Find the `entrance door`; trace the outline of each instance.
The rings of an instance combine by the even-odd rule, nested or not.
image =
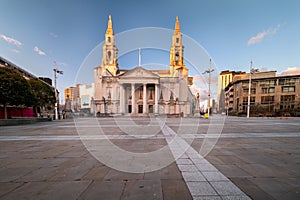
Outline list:
[[[138,113],[143,113],[143,105],[138,105]]]
[[[128,113],[132,113],[132,105],[128,105]]]
[[[153,113],[153,105],[149,105],[149,113]]]

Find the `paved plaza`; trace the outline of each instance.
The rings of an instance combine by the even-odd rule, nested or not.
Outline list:
[[[249,118],[226,117],[217,115],[210,119],[180,118],[82,118],[15,126],[0,127],[0,199],[6,199],[145,199],[280,199],[300,199],[300,118]]]

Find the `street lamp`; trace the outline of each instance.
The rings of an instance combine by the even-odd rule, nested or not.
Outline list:
[[[250,106],[251,92],[251,86],[252,72],[252,61],[251,59],[250,66],[250,70],[249,79],[248,98],[247,113],[247,118],[251,117],[250,116]]]
[[[57,89],[56,85],[57,73],[59,74],[63,74],[63,71],[57,69],[56,67],[56,63],[54,60],[54,70],[53,68],[54,74],[54,78],[55,94],[55,120],[59,119],[58,118],[58,105],[59,99],[57,95]]]
[[[208,90],[208,118],[210,115],[210,96],[211,90],[210,92],[211,88],[210,90],[211,80],[211,74],[214,70],[215,69],[211,69],[211,58],[209,61],[209,69],[202,73],[203,74],[204,74],[208,73],[209,77],[208,82],[209,89]]]

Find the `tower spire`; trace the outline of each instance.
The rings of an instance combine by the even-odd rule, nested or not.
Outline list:
[[[175,33],[180,33],[180,24],[178,16],[176,16],[175,30]]]
[[[111,15],[109,15],[108,26],[106,31],[106,35],[107,34],[113,35],[114,34],[112,24],[112,20]]]

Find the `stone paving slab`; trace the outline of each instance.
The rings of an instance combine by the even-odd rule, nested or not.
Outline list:
[[[135,200],[148,199],[159,200],[163,199],[162,189],[161,182],[160,180],[130,180],[126,182],[126,184],[125,189],[122,195],[122,199],[126,200],[130,199],[131,200]]]
[[[123,181],[93,181],[84,192],[80,195],[79,199],[87,199],[91,200],[106,199],[121,199],[122,192],[125,185],[125,182]]]
[[[180,199],[189,200],[193,199],[185,182],[180,179],[174,180],[166,179],[162,179],[161,181],[163,192],[163,199],[166,200],[171,200]]]
[[[78,198],[81,193],[87,188],[91,181],[64,181],[62,182],[32,182],[26,183],[20,187],[15,189],[14,191],[0,198],[5,200],[14,199],[47,199],[74,199]]]

